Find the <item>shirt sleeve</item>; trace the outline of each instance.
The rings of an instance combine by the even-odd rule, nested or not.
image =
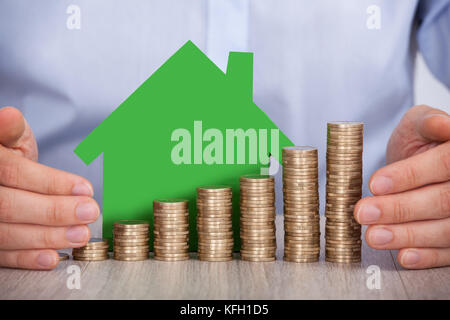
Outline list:
[[[435,77],[450,89],[450,0],[420,0],[417,10],[417,17],[418,27],[416,36],[417,40],[418,48],[422,55],[428,67]]]

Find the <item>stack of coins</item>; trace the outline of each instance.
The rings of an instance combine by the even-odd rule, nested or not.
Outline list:
[[[361,262],[361,227],[356,221],[353,216],[354,207],[357,201],[361,198],[362,176],[363,127],[363,123],[359,122],[333,122],[328,123],[327,136],[327,165],[326,208],[326,261],[342,263]]]
[[[275,185],[273,176],[263,175],[245,175],[240,178],[240,209],[241,213],[240,218],[241,256],[242,260],[251,261],[266,262],[275,260],[276,246],[275,209]]]
[[[179,261],[189,259],[189,205],[188,200],[180,199],[161,199],[153,201],[154,217],[154,257],[156,260],[167,261]]]
[[[83,247],[77,248],[72,248],[72,255],[74,260],[89,261],[100,261],[108,259],[108,249],[109,247],[107,239],[95,238],[91,238],[89,242]]]
[[[234,243],[232,225],[232,188],[227,186],[203,186],[197,188],[197,210],[198,254],[199,260],[206,261],[228,261],[232,260],[233,248]]]
[[[283,186],[284,208],[284,228],[285,234],[284,243],[284,260],[292,262],[314,262],[319,260],[320,254],[320,224],[319,203],[318,180],[318,153],[316,148],[308,146],[284,147],[282,151],[283,167]]]
[[[125,261],[139,261],[148,259],[149,249],[149,226],[148,222],[139,220],[122,220],[114,223],[114,228],[113,232],[114,238],[114,259]]]

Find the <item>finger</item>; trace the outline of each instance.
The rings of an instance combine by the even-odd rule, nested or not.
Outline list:
[[[369,188],[374,195],[383,195],[401,192],[417,188],[429,184],[448,181],[450,180],[450,141],[449,141],[427,151],[413,156],[409,158],[395,162],[376,171],[372,176],[369,182]]]
[[[373,225],[368,227],[365,236],[368,245],[376,249],[398,249],[415,247],[419,248],[428,247],[434,247],[439,248],[450,247],[450,218],[445,219],[416,222],[411,222],[402,224],[384,225]]]
[[[54,250],[14,250],[8,251],[4,250],[0,250],[0,266],[14,268],[28,269],[43,270],[47,270],[55,268],[58,265],[59,261],[58,253]]]
[[[22,136],[25,130],[25,122],[23,116],[19,110],[15,108],[11,107],[5,107],[0,109],[0,144],[1,144],[7,147],[16,147],[17,143]]]
[[[65,196],[49,196],[0,186],[0,222],[11,223],[23,223],[53,226],[67,226],[93,223],[99,216],[99,208],[95,200],[89,197]]]
[[[73,226],[69,227],[52,227],[27,224],[16,224],[0,223],[0,250],[37,249],[42,249],[47,248],[58,249],[78,247],[84,246],[88,241],[90,237],[90,232],[88,227],[84,225]]]
[[[432,185],[413,190],[391,195],[384,196],[368,197],[361,199],[357,204],[354,212],[355,219],[361,224],[367,225],[370,224],[386,224],[399,223],[422,220],[441,219],[450,217],[450,182]]]
[[[415,248],[413,249],[404,249],[400,250],[397,256],[397,259],[401,265],[405,268],[410,269],[423,269],[436,267],[449,266],[450,264],[450,248]]]
[[[445,112],[441,110],[435,109],[431,109],[422,116],[418,123],[417,130],[422,137],[427,140],[432,141],[446,141],[450,140],[450,119],[449,115]]]
[[[0,185],[44,194],[55,195],[76,195],[93,196],[93,189],[90,183],[85,179],[79,176],[60,170],[54,169],[1,149],[0,147]]]

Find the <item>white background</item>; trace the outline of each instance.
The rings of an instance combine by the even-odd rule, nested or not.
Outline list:
[[[448,113],[450,113],[450,94],[449,90],[432,75],[428,69],[424,61],[419,54],[416,62],[415,85],[415,104],[425,104],[434,107],[442,109]]]

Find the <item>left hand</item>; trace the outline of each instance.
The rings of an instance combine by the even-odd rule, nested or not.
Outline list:
[[[410,109],[404,116],[392,134],[387,147],[386,157],[387,165],[374,173],[369,182],[370,190],[374,196],[361,199],[357,204],[354,212],[355,218],[360,224],[369,225],[365,235],[367,244],[376,249],[400,249],[397,259],[402,266],[409,269],[420,269],[450,265],[450,116],[443,111],[426,106],[417,106]]]

